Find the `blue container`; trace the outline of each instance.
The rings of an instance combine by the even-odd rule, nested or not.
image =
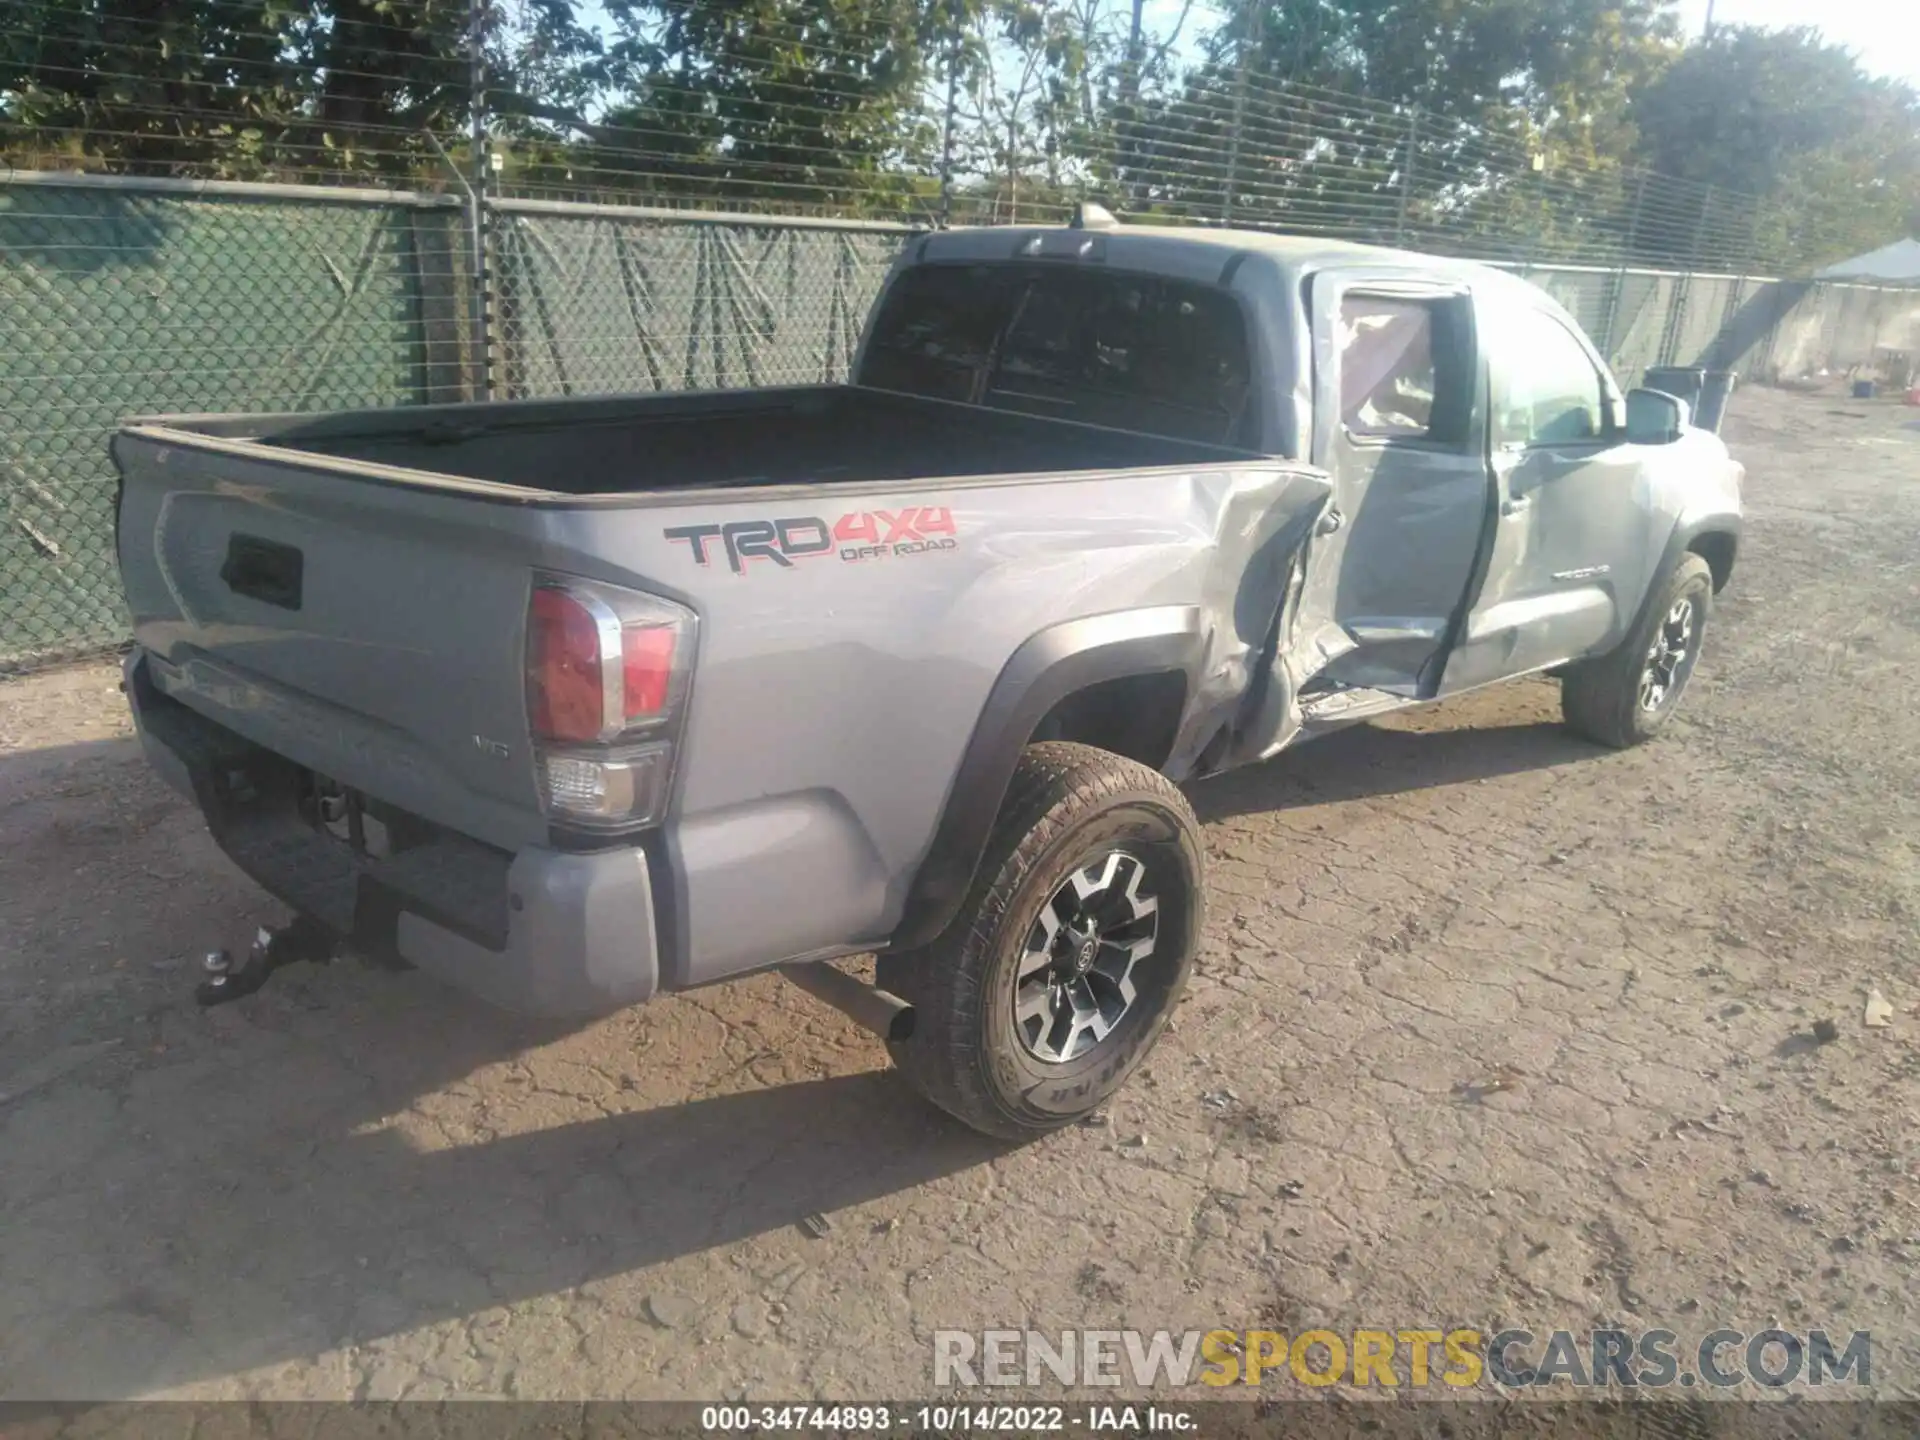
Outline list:
[[[1851,390],[1852,398],[1859,400],[1871,400],[1875,398],[1876,392],[1876,383],[1870,379],[1853,381]]]

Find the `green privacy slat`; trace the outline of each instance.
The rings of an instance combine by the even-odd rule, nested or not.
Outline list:
[[[173,411],[333,410],[475,398],[481,372],[472,342],[467,219],[450,197],[208,184],[188,193],[179,183],[32,176],[0,184],[0,672],[109,649],[126,638],[110,529],[114,478],[106,443],[127,415]],[[609,206],[508,205],[491,215],[490,302],[493,394],[501,398],[830,382],[844,379],[869,308],[908,230],[771,217],[626,213]],[[1627,384],[1655,363],[1712,363],[1766,378],[1867,362],[1877,338],[1911,308],[1911,294],[1853,286],[1572,266],[1524,266],[1520,272],[1559,298],[1603,345]]]
[[[433,298],[462,274],[430,232],[459,218],[399,205],[342,205],[140,193],[140,189],[38,185],[0,186],[0,666],[15,668],[114,645],[125,636],[110,526],[115,478],[106,447],[115,425],[127,415],[160,411],[318,410],[420,402],[458,378],[460,335],[430,323]]]
[[[833,382],[844,378],[858,334],[902,236],[753,224],[676,223],[658,218],[539,215],[504,215],[495,222],[495,334],[505,392],[519,397]]]

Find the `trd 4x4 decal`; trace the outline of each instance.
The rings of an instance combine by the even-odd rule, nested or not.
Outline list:
[[[768,559],[781,568],[791,568],[796,561],[837,554],[841,561],[853,563],[900,555],[935,553],[956,548],[955,526],[948,507],[906,507],[897,511],[848,512],[831,524],[817,517],[796,517],[668,527],[662,533],[671,541],[688,543],[696,564],[709,565],[717,548],[735,574],[744,574],[751,560]]]

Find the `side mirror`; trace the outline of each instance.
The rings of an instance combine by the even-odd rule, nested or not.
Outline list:
[[[1666,444],[1677,440],[1690,424],[1690,408],[1686,401],[1661,391],[1649,389],[1634,389],[1626,395],[1626,436],[1629,442],[1641,444]]]

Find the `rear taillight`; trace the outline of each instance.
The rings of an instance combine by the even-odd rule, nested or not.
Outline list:
[[[620,625],[616,616],[603,604],[580,593],[551,585],[533,590],[529,620],[528,694],[532,730],[536,739],[585,742],[603,739],[609,722],[606,652],[619,644]]]
[[[679,637],[676,629],[670,625],[623,626],[623,696],[622,715],[627,722],[634,722],[658,715],[665,710],[672,686],[675,654]]]
[[[657,820],[664,805],[680,711],[683,706],[695,632],[694,615],[683,607],[651,595],[599,583],[538,575],[530,598],[527,638],[528,715],[546,809],[556,817],[595,829],[630,828]]]

